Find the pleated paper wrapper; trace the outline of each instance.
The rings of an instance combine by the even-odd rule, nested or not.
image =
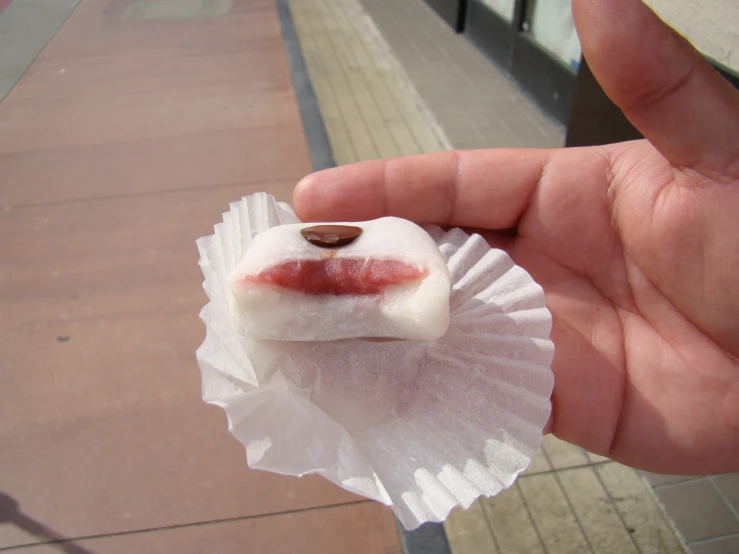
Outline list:
[[[197,240],[208,301],[201,312],[207,335],[197,352],[204,401],[224,408],[231,434],[245,446],[249,467],[289,475],[319,474],[347,490],[390,506],[407,530],[427,522],[442,522],[456,505],[466,508],[479,496],[490,497],[511,486],[538,448],[551,408],[553,344],[550,339],[551,316],[546,307],[542,288],[503,251],[491,248],[482,237],[456,229],[446,232],[435,226],[424,227],[436,241],[452,275],[451,322],[446,334],[439,340],[375,342],[358,339],[324,342],[264,341],[242,336],[235,330],[226,278],[256,235],[273,226],[300,222],[291,207],[262,192],[233,203],[213,235]]]

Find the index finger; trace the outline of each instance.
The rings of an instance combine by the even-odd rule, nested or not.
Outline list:
[[[423,224],[428,223],[494,229],[506,229],[514,227],[524,211],[544,172],[551,150],[517,149],[441,152],[393,159],[368,161],[321,171],[308,176],[298,183],[293,195],[293,204],[299,217],[305,221],[361,221],[386,216],[402,217]]]

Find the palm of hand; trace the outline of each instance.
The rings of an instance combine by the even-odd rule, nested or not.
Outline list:
[[[714,473],[739,470],[739,235],[734,215],[739,213],[739,94],[713,71],[690,45],[671,31],[639,0],[573,0],[573,11],[585,56],[605,91],[649,140],[590,148],[555,150],[492,150],[437,154],[356,164],[310,175],[297,186],[293,205],[303,220],[330,221],[364,220],[391,214],[420,222],[481,229],[492,245],[503,248],[543,286],[553,321],[555,387],[549,429],[559,437],[635,467],[667,473]]]
[[[714,234],[731,233],[731,227],[715,229],[721,222],[709,218],[722,201],[737,204],[737,195],[722,183],[712,183],[697,175],[691,178],[673,168],[646,140],[632,143],[587,150],[559,151],[550,158],[531,202],[519,221],[517,238],[507,248],[516,262],[526,268],[544,288],[554,321],[552,337],[557,349],[553,366],[557,381],[553,401],[552,430],[562,438],[631,465],[662,472],[710,471],[728,466],[738,453],[726,450],[726,438],[739,434],[739,391],[736,360],[719,347],[729,348],[726,325],[707,324],[703,331],[687,320],[700,321],[700,314],[720,312],[732,296],[731,281],[721,281],[718,271],[739,272],[739,258],[706,260],[702,256],[708,225],[714,226]],[[699,294],[710,289],[712,299]],[[732,260],[734,271],[723,265]]]

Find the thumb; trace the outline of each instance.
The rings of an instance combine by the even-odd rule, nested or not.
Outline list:
[[[640,0],[572,0],[573,14],[585,57],[594,74],[606,93],[632,123],[673,165],[691,167],[714,176],[720,174],[739,178],[739,92],[716,72],[686,40],[670,28]]]

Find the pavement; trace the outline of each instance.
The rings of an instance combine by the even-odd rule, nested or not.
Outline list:
[[[479,55],[464,38],[451,32],[421,0],[80,0],[0,0],[0,235],[11,238],[0,245],[0,481],[0,551],[89,553],[93,552],[398,553],[403,549],[390,510],[311,476],[298,479],[248,470],[242,448],[227,432],[224,414],[202,402],[194,352],[204,336],[197,314],[204,302],[194,240],[211,231],[230,201],[250,192],[267,191],[286,201],[295,182],[311,170],[311,160],[332,158],[338,163],[456,148],[562,146],[565,131],[537,108],[503,72]],[[531,466],[509,491],[452,513],[444,526],[452,554],[487,552],[641,552],[739,553],[739,475],[691,477],[645,475],[547,436]],[[286,45],[277,7],[288,5],[307,71],[306,83],[296,77],[293,51]],[[306,89],[317,107],[320,132],[306,124]],[[316,137],[324,136],[331,155],[316,156]]]
[[[275,5],[272,0],[211,1],[163,0],[157,4],[135,0],[82,0],[60,21],[58,0],[16,0],[0,13],[5,29],[32,22],[14,19],[33,5],[33,25],[59,28],[44,47],[28,33],[15,35],[20,49],[28,39],[26,69],[0,104],[0,237],[0,389],[0,550],[33,554],[57,552],[99,552],[388,553],[401,551],[394,521],[387,508],[350,494],[316,476],[292,478],[247,469],[244,450],[230,435],[221,409],[203,404],[194,352],[205,336],[198,314],[205,301],[195,239],[208,234],[230,202],[252,192],[267,191],[287,201],[296,180],[312,170]]]

